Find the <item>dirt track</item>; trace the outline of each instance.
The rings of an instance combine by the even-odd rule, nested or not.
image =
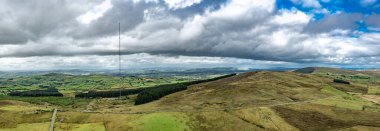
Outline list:
[[[376,95],[361,95],[362,98],[375,103],[380,104],[380,96]]]
[[[51,119],[51,123],[49,131],[54,131],[54,124],[56,119],[57,109],[54,109],[54,111]]]
[[[318,99],[310,100],[295,102],[282,103],[278,104],[266,105],[258,105],[246,107],[241,107],[219,108],[201,109],[178,109],[174,108],[170,109],[162,109],[154,111],[150,111],[132,112],[121,112],[116,114],[146,114],[160,112],[204,112],[223,111],[231,111],[245,109],[249,108],[264,107],[272,107],[288,105],[299,104],[304,104],[313,102],[321,100],[337,98],[337,96],[332,96],[330,97],[322,98]],[[83,112],[90,113],[101,113],[101,112],[91,111],[86,110]],[[104,113],[116,113],[114,112],[103,112]]]

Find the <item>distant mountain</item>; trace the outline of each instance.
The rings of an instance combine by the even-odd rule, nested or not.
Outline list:
[[[308,74],[312,73],[317,69],[314,67],[305,67],[307,68],[303,68],[295,70],[294,72],[300,73],[304,73]]]

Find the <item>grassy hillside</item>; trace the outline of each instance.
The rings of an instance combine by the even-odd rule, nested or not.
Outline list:
[[[214,82],[210,82],[192,86],[189,89],[182,92],[171,95],[154,104],[159,108],[169,107],[170,108],[174,106],[178,109],[198,109],[229,108],[239,108],[257,106],[277,104],[310,100],[329,97],[331,95],[319,91],[324,83],[320,77],[309,75],[299,74],[291,72],[274,72],[263,71],[259,72],[255,72],[240,74],[240,75],[220,80]]]
[[[213,82],[205,83],[192,86],[187,90],[174,94],[168,96],[158,101],[144,105],[131,108],[133,110],[138,110],[142,112],[148,112],[152,109],[165,111],[186,112],[191,112],[196,111],[198,115],[189,115],[190,118],[195,117],[194,121],[203,123],[196,124],[195,129],[215,130],[223,128],[221,123],[228,123],[227,121],[233,119],[236,125],[250,124],[252,125],[241,129],[250,130],[250,129],[259,130],[330,130],[354,128],[367,129],[380,127],[380,106],[364,99],[359,96],[355,96],[335,88],[334,86],[341,88],[346,85],[334,83],[332,79],[315,74],[303,74],[291,72],[277,72],[262,71],[258,72],[245,73],[232,77]],[[227,124],[223,126],[230,129],[236,128],[236,126]],[[355,83],[346,88],[359,88]],[[199,114],[207,113],[209,115],[200,117]]]

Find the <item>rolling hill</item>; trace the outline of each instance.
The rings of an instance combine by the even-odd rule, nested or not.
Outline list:
[[[193,128],[197,130],[234,130],[238,129],[249,130],[316,130],[359,129],[380,129],[380,106],[373,103],[335,88],[343,86],[333,82],[330,78],[312,74],[304,74],[292,72],[282,72],[261,71],[246,73],[212,82],[205,83],[192,86],[187,90],[173,94],[151,103],[131,108],[131,111],[150,112],[160,111],[169,112],[185,112],[187,116],[193,124]],[[360,88],[351,84],[349,88]]]
[[[307,75],[288,72],[280,72],[261,71],[255,72],[246,73],[220,80],[191,86],[188,90],[174,94],[168,97],[166,97],[157,102],[155,102],[156,106],[161,108],[169,106],[170,109],[174,106],[178,109],[192,109],[235,108],[240,108],[252,106],[260,106],[278,104],[292,102],[304,101],[329,97],[329,94],[323,93],[322,92],[318,93],[324,83],[322,78],[311,75]]]
[[[90,101],[86,107],[89,111],[81,109],[62,108],[57,115],[56,129],[65,130],[72,129],[123,130],[154,130],[159,129],[171,131],[184,130],[211,130],[220,131],[243,130],[380,130],[380,105],[371,100],[378,99],[378,95],[369,96],[369,88],[377,88],[377,77],[367,74],[375,83],[368,85],[363,84],[367,79],[363,77],[356,77],[359,71],[350,71],[326,68],[313,68],[313,72],[308,73],[269,71],[261,71],[242,73],[231,77],[189,86],[188,89],[171,94],[149,103],[135,106],[133,102],[136,96],[129,96],[124,99],[108,98],[86,99]],[[4,117],[0,121],[1,128],[14,129],[26,129],[34,125],[45,126],[49,120],[50,112],[44,112],[37,114],[24,114],[19,111],[10,110],[22,105],[26,105],[39,109],[40,105],[32,105],[25,103],[20,104],[8,101],[0,108],[0,112]],[[338,77],[350,81],[350,84],[336,83],[332,80]],[[12,117],[14,121],[8,121],[5,117]]]

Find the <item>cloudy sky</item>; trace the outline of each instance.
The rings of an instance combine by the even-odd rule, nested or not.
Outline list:
[[[354,67],[372,68],[380,66],[380,1],[376,0],[32,0],[0,0],[0,70],[61,69],[112,69],[117,67],[118,41],[118,21],[121,25],[121,40],[122,62],[123,68],[168,67],[225,67],[258,68],[317,66]]]

